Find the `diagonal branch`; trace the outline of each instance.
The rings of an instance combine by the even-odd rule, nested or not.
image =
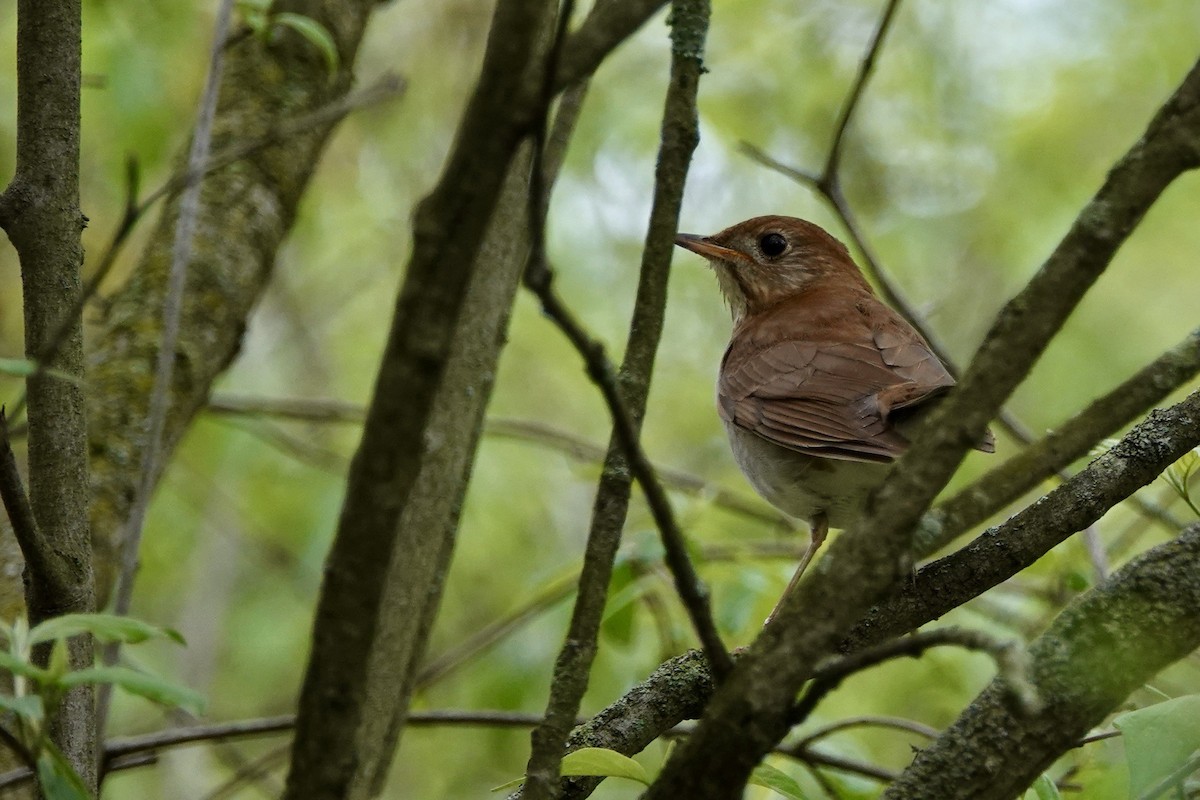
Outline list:
[[[301,693],[286,796],[290,800],[372,796],[385,778],[401,731],[417,664],[437,609],[444,572],[452,552],[461,496],[468,476],[494,368],[475,364],[495,364],[516,281],[513,266],[521,262],[523,207],[500,209],[500,202],[527,190],[527,140],[546,103],[540,76],[557,9],[554,1],[500,0],[495,9],[480,78],[467,105],[439,182],[417,207],[413,220],[413,247],[398,296],[361,439],[349,472],[348,484],[317,607],[310,656]]]
[[[817,185],[826,187],[827,191],[838,185],[840,163],[848,128],[869,80],[873,72],[876,60],[900,4],[900,0],[887,0],[874,34],[867,47],[864,56],[860,61],[858,73],[836,125],[832,143],[822,173],[817,179]]]
[[[0,496],[28,569],[44,581],[50,596],[68,596],[73,587],[71,564],[65,562],[62,555],[53,549],[40,532],[11,446],[5,409],[0,405]]]
[[[202,167],[208,157],[224,60],[224,52],[233,13],[233,0],[222,0],[218,10],[207,75],[188,158],[188,172],[194,176],[183,190],[175,223],[167,287],[162,313],[162,337],[159,343],[150,395],[146,445],[139,465],[137,488],[123,534],[120,567],[113,606],[114,614],[123,615],[129,611],[136,573],[144,520],[154,485],[161,470],[161,460],[175,359],[183,312],[183,298],[197,221],[199,215]],[[112,688],[110,684],[100,694],[100,725],[104,721]],[[117,644],[104,649],[104,664],[110,665],[116,662]]]
[[[1043,636],[1030,647],[1031,677],[1044,704],[1033,713],[1022,713],[1004,698],[1010,687],[997,678],[932,745],[919,753],[915,761],[884,794],[884,798],[938,797],[944,800],[1004,800],[1018,795],[1061,754],[1077,746],[1081,738],[1136,689],[1168,665],[1200,646],[1200,525],[1192,525],[1180,537],[1139,556],[1066,609]]]
[[[613,433],[597,493],[580,582],[567,638],[557,661],[544,723],[534,731],[523,797],[548,798],[558,794],[559,766],[566,741],[587,685],[610,579],[630,496],[631,473],[639,481],[658,526],[676,586],[717,677],[728,671],[729,657],[713,623],[707,595],[687,555],[686,546],[664,490],[638,440],[665,309],[667,279],[687,169],[698,139],[696,97],[710,10],[707,0],[677,1],[671,18],[672,66],[663,119],[653,202],[625,359],[618,378],[600,345],[586,333],[553,289],[551,273],[544,254],[544,207],[532,217],[534,244],[524,282],[538,297],[544,310],[583,356],[589,375],[601,391],[613,420]]]
[[[1200,389],[1173,407],[1156,411],[1082,471],[999,526],[990,529],[963,548],[920,569],[911,583],[873,608],[852,630],[840,649],[848,651],[895,636],[931,621],[1023,570],[1074,533],[1096,522],[1105,512],[1154,479],[1185,454],[1200,444]]]
[[[676,751],[646,797],[728,798],[740,791],[754,766],[788,730],[785,708],[819,659],[830,652],[863,614],[898,585],[907,570],[911,533],[919,518],[1008,396],[1022,379],[1149,208],[1179,174],[1200,165],[1200,66],[1198,62],[1149,125],[1144,135],[1117,164],[1052,255],[1024,289],[1004,307],[960,384],[919,428],[914,443],[878,491],[865,514],[831,546],[824,570],[813,574],[785,599],[779,612],[721,685],[695,735]],[[819,619],[807,611],[815,607],[826,611]]]
[[[1195,329],[1183,340],[1055,430],[1012,457],[928,512],[922,520],[916,543],[918,555],[932,553],[1085,455],[1097,443],[1195,377],[1200,370],[1200,329]]]
[[[877,644],[886,643],[935,619],[1019,571],[1154,477],[1200,440],[1200,391],[1182,404],[1154,415],[1130,432],[1117,446],[1063,485],[1053,495],[985,535],[976,544],[920,570],[902,592],[876,605],[839,646],[840,652],[853,654]],[[686,717],[665,717],[655,730],[636,729],[624,722],[628,699],[622,698],[585,725],[589,735],[630,756]],[[709,703],[714,687],[706,670],[669,672],[670,679],[647,681],[644,704],[662,703],[667,708],[691,708]]]

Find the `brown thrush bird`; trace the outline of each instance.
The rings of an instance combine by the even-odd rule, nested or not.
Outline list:
[[[878,299],[842,243],[815,224],[792,217],[768,216],[749,219],[709,237],[679,233],[675,243],[708,259],[732,312],[734,327],[718,378],[718,409],[727,431],[735,460],[754,488],[779,510],[810,522],[811,542],[784,595],[791,592],[831,527],[844,528],[861,512],[868,497],[909,444],[904,431],[955,381],[922,336],[902,317]],[[995,447],[990,435],[976,447],[990,453]]]

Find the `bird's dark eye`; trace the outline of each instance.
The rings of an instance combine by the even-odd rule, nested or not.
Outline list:
[[[759,241],[759,246],[762,253],[769,257],[773,257],[781,255],[787,248],[788,243],[785,237],[778,233],[769,233],[762,236]]]

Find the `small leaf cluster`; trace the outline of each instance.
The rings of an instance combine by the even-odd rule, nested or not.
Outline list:
[[[296,32],[319,51],[324,60],[330,76],[336,75],[339,65],[339,56],[337,46],[329,30],[319,22],[310,17],[290,12],[271,13],[272,0],[239,0],[237,6],[244,22],[256,35],[265,39],[270,36],[279,28],[288,28]]]
[[[136,644],[153,638],[167,638],[182,644],[184,640],[177,632],[131,618],[101,613],[65,615],[47,620],[31,628],[23,617],[9,624],[0,621],[0,635],[5,641],[0,650],[0,668],[12,675],[12,694],[0,693],[0,710],[6,712],[0,730],[5,741],[16,749],[38,776],[44,796],[53,800],[85,800],[92,795],[61,751],[50,740],[47,721],[56,711],[66,693],[75,686],[109,684],[162,705],[180,707],[197,714],[202,712],[204,699],[196,692],[142,672],[122,666],[70,668],[67,641],[75,636],[91,634],[99,643]],[[44,667],[35,662],[35,648],[49,646],[49,655]]]

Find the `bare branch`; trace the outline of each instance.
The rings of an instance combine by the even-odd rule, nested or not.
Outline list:
[[[13,532],[28,568],[45,582],[49,593],[53,596],[63,596],[72,590],[74,583],[71,579],[72,571],[69,564],[62,564],[62,556],[50,547],[40,532],[11,446],[5,409],[0,405],[0,496],[12,526]]]
[[[687,612],[718,678],[728,670],[730,661],[712,619],[707,593],[695,573],[665,492],[638,441],[655,356],[661,332],[672,249],[688,166],[698,139],[696,97],[710,9],[707,0],[678,1],[671,19],[672,65],[661,131],[661,143],[655,176],[655,190],[629,338],[619,380],[601,346],[588,335],[555,292],[544,248],[545,205],[538,206],[531,215],[533,245],[524,283],[539,297],[542,308],[584,358],[588,374],[600,389],[613,419],[613,433],[596,497],[577,597],[566,639],[557,661],[544,723],[534,731],[523,796],[539,800],[559,794],[559,765],[570,728],[586,689],[614,561],[627,509],[632,471],[643,490],[663,540],[666,559]],[[544,202],[534,194],[533,203]]]
[[[1200,646],[1200,525],[1193,525],[1175,540],[1162,545],[1131,561],[1102,585],[1081,597],[1064,611],[1047,632],[1030,647],[1031,677],[1044,704],[1036,713],[1023,713],[1006,700],[1007,682],[996,679],[940,738],[919,754],[914,762],[884,794],[885,799],[932,795],[947,800],[997,800],[1016,796],[1059,756],[1080,743],[1081,738],[1127,696],[1164,667]]]
[[[878,55],[901,0],[887,0],[875,32],[859,64],[859,70],[837,122],[833,139],[826,162],[818,183],[828,186],[835,185],[838,181],[840,162],[848,127],[872,73]]]
[[[874,727],[889,728],[913,733],[930,740],[941,734],[939,730],[913,720],[895,717],[871,715],[863,715],[839,720],[820,727],[806,734],[797,744],[802,745],[809,745],[832,734],[848,729],[859,727]]]
[[[829,653],[863,614],[901,582],[907,564],[911,532],[926,508],[991,419],[1152,204],[1176,177],[1200,164],[1200,62],[1150,123],[1143,138],[1121,159],[1052,255],[1023,291],[1005,306],[960,384],[922,424],[909,451],[880,488],[867,512],[833,543],[822,571],[811,574],[783,603],[779,613],[747,651],[713,699],[694,736],[677,749],[646,798],[728,798],[741,789],[754,766],[788,729],[785,708],[820,658]],[[808,610],[824,609],[818,618]]]
[[[1195,329],[1183,340],[1054,431],[1009,459],[931,510],[922,521],[916,544],[918,554],[927,554],[937,550],[1087,453],[1091,447],[1192,379],[1200,369],[1200,329]]]
[[[308,422],[362,424],[366,408],[339,400],[253,397],[221,395],[210,399],[207,411],[219,415],[258,417],[269,417]],[[794,530],[794,523],[781,513],[740,493],[712,483],[699,476],[682,470],[655,464],[655,469],[662,482],[667,488],[712,499],[713,505],[787,532]],[[535,420],[492,417],[485,421],[485,435],[534,443],[565,454],[574,459],[599,464],[603,462],[607,451],[603,446],[566,430]]]
[[[142,455],[136,492],[122,539],[120,566],[113,606],[115,614],[127,614],[131,602],[145,515],[155,483],[161,470],[161,459],[175,360],[175,354],[183,313],[183,298],[200,204],[201,181],[198,174],[185,188],[181,197],[175,229],[167,288],[162,313],[162,335],[158,351],[149,403],[147,445]],[[208,70],[188,158],[188,171],[199,173],[207,157],[212,136],[226,43],[232,16],[233,0],[222,0],[217,14]],[[103,729],[112,689],[112,684],[104,684],[99,693],[99,725]],[[115,663],[119,645],[115,643],[104,648],[102,661],[109,665]]]
[[[1173,407],[1153,413],[1084,470],[1002,524],[989,530],[955,553],[924,566],[902,590],[870,610],[840,646],[845,652],[909,631],[957,607],[1027,567],[1071,535],[1093,523],[1116,504],[1156,478],[1168,466],[1200,443],[1200,390]]]
[[[795,725],[805,721],[820,701],[852,674],[898,657],[919,657],[930,648],[949,645],[988,653],[995,661],[1000,673],[1007,681],[1014,695],[1023,707],[1035,710],[1039,701],[1026,675],[1027,666],[1023,651],[1016,642],[1002,642],[980,632],[951,627],[916,633],[910,636],[895,639],[855,651],[818,668],[804,693],[793,709],[790,724]]]

